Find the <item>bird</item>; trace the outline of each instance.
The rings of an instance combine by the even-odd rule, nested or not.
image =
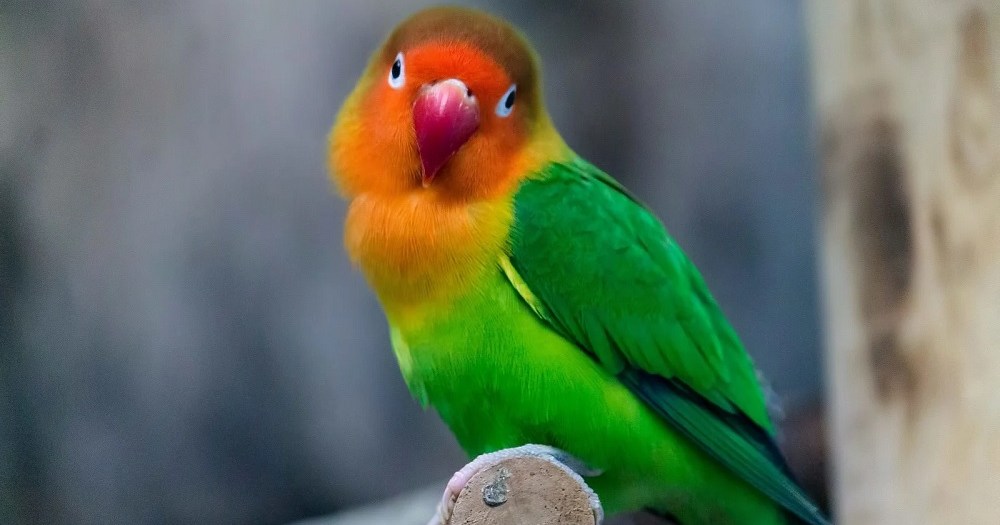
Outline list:
[[[471,8],[435,7],[417,12],[398,24],[377,49],[338,112],[328,138],[328,169],[346,204],[344,247],[377,296],[387,320],[390,342],[406,386],[422,405],[433,407],[470,457],[530,443],[562,451],[589,467],[586,478],[608,514],[643,509],[685,525],[830,523],[793,477],[776,444],[776,432],[754,364],[700,274],[654,213],[616,180],[573,151],[558,132],[544,104],[538,56],[525,37],[504,19]]]

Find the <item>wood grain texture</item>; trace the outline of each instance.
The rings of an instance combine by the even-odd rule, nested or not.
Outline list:
[[[474,476],[458,496],[448,525],[518,525],[522,524],[581,525],[598,525],[589,499],[589,495],[576,479],[550,461],[537,457],[526,456],[506,459],[484,469]]]
[[[1000,524],[1000,394],[1000,175],[1000,3],[988,1],[906,2],[899,0],[811,0],[809,15],[816,101],[819,117],[823,182],[822,252],[837,522],[844,524]]]

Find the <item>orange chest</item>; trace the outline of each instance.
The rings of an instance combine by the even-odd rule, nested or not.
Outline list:
[[[359,195],[351,201],[345,225],[345,245],[353,261],[361,268],[386,308],[411,306],[432,301],[446,300],[472,285],[486,272],[495,268],[504,249],[513,216],[510,202],[506,200],[471,203],[451,202],[439,199],[430,191],[416,191],[398,196]]]

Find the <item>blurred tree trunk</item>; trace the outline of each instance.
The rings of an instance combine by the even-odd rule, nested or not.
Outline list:
[[[812,0],[810,16],[816,98],[820,119],[824,195],[822,257],[826,298],[836,510],[841,524],[1000,524],[1000,327],[1000,76],[1000,5],[996,1],[904,2],[896,0]]]

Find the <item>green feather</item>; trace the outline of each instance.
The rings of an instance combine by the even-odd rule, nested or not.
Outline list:
[[[712,299],[700,275],[655,217],[608,176],[580,159],[570,163],[555,163],[522,184],[515,197],[515,221],[511,235],[510,263],[559,331],[593,354],[615,374],[626,364],[666,378],[676,377],[702,396],[718,400],[718,407],[728,412],[739,410],[762,428],[772,429],[751,360],[737,340],[727,337],[720,343],[722,332],[731,331],[720,309]]]
[[[756,524],[777,525],[788,523],[785,508],[798,513],[811,509],[788,475],[773,443],[762,396],[751,364],[695,269],[654,218],[611,179],[583,161],[551,165],[522,184],[510,203],[515,219],[506,244],[494,253],[499,265],[478,267],[463,280],[461,289],[445,300],[434,299],[408,308],[387,308],[392,344],[408,387],[421,402],[434,407],[470,456],[534,442],[559,448],[603,473],[586,478],[608,513],[646,508],[671,515],[686,525]],[[821,516],[810,514],[809,524],[823,524]],[[492,217],[471,215],[472,220],[491,221]]]
[[[828,523],[794,482],[772,440],[773,430],[753,364],[708,290],[700,274],[654,216],[612,178],[579,158],[567,163],[553,163],[523,183],[515,195],[515,222],[511,233],[509,258],[500,262],[505,274],[532,309],[558,332],[577,344],[678,430],[727,469],[808,523]]]

